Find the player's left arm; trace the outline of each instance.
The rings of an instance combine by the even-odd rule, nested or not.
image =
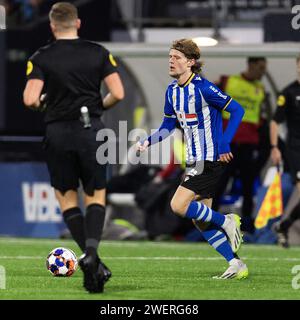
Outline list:
[[[237,102],[231,98],[224,108],[222,109],[230,113],[230,118],[227,126],[225,131],[224,132],[221,140],[219,144],[219,150],[220,160],[222,161],[229,162],[233,157],[233,156],[230,150],[230,144],[241,122],[245,112],[241,105]]]
[[[108,109],[113,106],[118,102],[124,99],[125,94],[124,91],[124,87],[120,76],[118,72],[118,68],[117,63],[112,54],[108,50],[103,47],[102,50],[103,57],[101,69],[103,80],[108,90],[108,92],[103,99],[103,105],[104,109]]]
[[[41,106],[42,99],[45,98],[45,95],[41,96],[44,85],[44,74],[40,66],[39,61],[38,55],[39,56],[38,52],[30,58],[27,63],[27,72],[26,70],[27,82],[23,94],[23,101],[26,107],[31,108],[38,110]]]
[[[278,147],[278,145],[279,125],[285,122],[286,120],[287,98],[286,100],[287,94],[288,93],[284,90],[279,96],[277,100],[277,107],[275,112],[270,122],[270,136],[271,152],[270,156],[272,161],[274,165],[277,165],[281,163],[282,159],[282,155],[280,150]]]
[[[217,87],[213,84],[207,81],[207,84],[204,88],[203,92],[204,98],[208,104],[214,107],[221,112],[224,110],[230,113],[230,118],[227,126],[225,131],[222,136],[218,144],[218,152],[220,157],[220,161],[229,163],[233,156],[230,149],[230,144],[239,125],[242,119],[244,114],[244,110],[240,104],[224,93]]]
[[[104,82],[106,85],[108,89],[108,94],[104,97],[103,102],[103,107],[107,109],[111,107],[123,99],[124,99],[125,94],[124,93],[124,88],[120,77],[118,73],[114,72],[104,78]]]

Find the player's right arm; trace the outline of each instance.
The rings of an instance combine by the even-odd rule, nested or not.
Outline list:
[[[157,143],[160,142],[166,138],[172,133],[176,126],[177,117],[176,116],[173,107],[171,103],[171,98],[169,95],[169,90],[167,90],[165,95],[164,116],[162,124],[156,132],[145,140],[141,142],[137,142],[136,149],[141,152],[145,151],[149,146]]]
[[[277,107],[273,117],[270,123],[270,138],[271,150],[271,154],[270,154],[272,162],[274,165],[278,165],[282,161],[282,157],[281,152],[278,147],[278,142],[279,124],[284,122],[285,121],[286,99],[286,95],[284,91],[282,94],[280,94],[277,100]]]

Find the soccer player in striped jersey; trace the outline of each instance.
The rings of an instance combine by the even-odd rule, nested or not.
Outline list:
[[[211,209],[212,199],[219,179],[222,174],[226,164],[230,162],[233,156],[230,150],[230,143],[244,115],[244,109],[235,101],[210,82],[201,76],[200,48],[190,39],[181,39],[173,42],[169,52],[169,75],[175,79],[167,88],[165,97],[164,118],[160,127],[154,134],[144,141],[137,143],[137,150],[143,153],[150,145],[161,141],[171,134],[178,120],[184,132],[186,144],[186,156],[187,170],[184,178],[174,195],[171,202],[171,207],[175,214],[192,220],[209,244],[228,261],[229,267],[222,275],[215,278],[228,279],[240,279],[248,277],[248,268],[236,254],[242,242],[242,235],[240,229],[240,218],[234,214],[224,215]],[[222,127],[222,110],[230,112],[230,120],[224,133]]]

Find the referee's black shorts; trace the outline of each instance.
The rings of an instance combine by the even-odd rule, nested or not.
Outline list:
[[[206,160],[200,164],[199,163],[195,166],[186,168],[186,173],[181,184],[184,187],[194,192],[199,195],[201,199],[205,199],[214,198],[218,183],[226,167],[226,163],[219,161],[208,161]]]
[[[296,183],[300,181],[300,140],[299,143],[288,144],[286,149],[288,166],[294,183]]]
[[[80,179],[85,193],[91,196],[94,194],[94,190],[99,190],[106,187],[106,165],[100,165],[96,159],[96,152],[102,142],[96,141],[96,137],[97,133],[100,129],[104,129],[104,125],[99,118],[92,118],[91,121],[92,126],[88,129],[84,129],[83,123],[78,120],[55,122],[47,124],[44,142],[44,148],[46,152],[46,158],[52,187],[64,193],[69,190],[78,190]]]

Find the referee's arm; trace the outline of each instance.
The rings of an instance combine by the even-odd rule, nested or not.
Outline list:
[[[27,81],[26,86],[23,93],[23,101],[26,107],[31,108],[39,108],[41,103],[40,98],[44,84],[44,81],[43,81],[39,79],[31,79]]]
[[[104,97],[103,102],[103,106],[106,110],[107,109],[111,107],[121,100],[123,100],[125,95],[124,92],[124,88],[120,77],[118,73],[114,72],[104,78],[104,82],[108,89],[108,94]]]
[[[278,97],[277,102],[277,107],[272,119],[270,122],[270,134],[271,154],[271,159],[274,165],[279,165],[282,161],[282,156],[281,152],[278,147],[278,145],[279,125],[285,121],[286,98],[286,97],[282,94]]]

